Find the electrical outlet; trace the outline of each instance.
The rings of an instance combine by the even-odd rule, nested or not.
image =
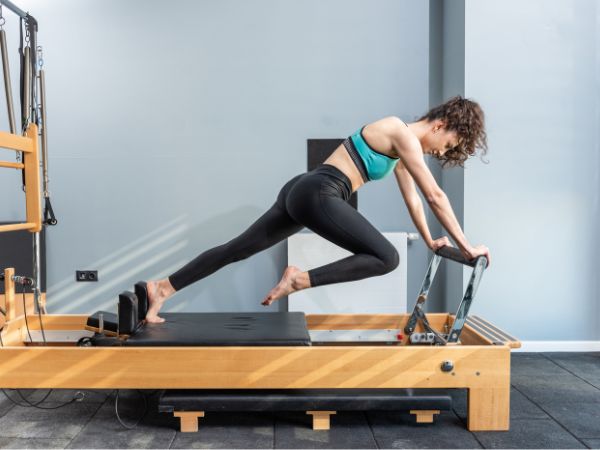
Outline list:
[[[76,281],[79,282],[97,282],[98,280],[98,271],[83,271],[77,270],[76,273]]]

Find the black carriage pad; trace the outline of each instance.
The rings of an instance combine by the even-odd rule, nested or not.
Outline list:
[[[127,346],[307,346],[311,345],[304,312],[251,312],[249,313],[164,313],[160,315],[166,320],[162,323],[146,323],[123,343]]]
[[[189,390],[166,390],[161,394],[158,407],[160,412],[189,411],[286,411],[327,410],[337,411],[396,410],[450,410],[452,406],[452,398],[448,390],[436,389],[386,389],[211,389]]]
[[[147,283],[143,281],[139,281],[134,286],[134,292],[138,300],[138,320],[142,322],[145,318],[149,307],[148,302]]]

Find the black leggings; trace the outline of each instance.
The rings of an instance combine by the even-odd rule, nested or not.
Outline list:
[[[285,239],[306,227],[331,242],[353,253],[353,255],[308,271],[311,287],[357,280],[388,273],[399,265],[399,256],[394,246],[355,209],[348,203],[351,193],[351,183],[347,176],[334,166],[323,164],[311,171],[295,176],[283,186],[273,206],[241,234],[224,244],[205,251],[168,278],[175,290],[179,290],[209,275],[228,264],[245,259]]]

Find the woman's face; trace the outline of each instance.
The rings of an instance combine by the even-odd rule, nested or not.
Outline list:
[[[445,124],[442,120],[433,121],[429,130],[425,136],[422,143],[423,149],[425,154],[430,154],[438,158],[444,155],[449,150],[457,146],[458,144],[458,136],[455,130],[450,131],[445,128]]]

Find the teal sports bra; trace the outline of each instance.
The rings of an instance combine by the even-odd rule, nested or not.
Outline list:
[[[399,158],[390,157],[375,150],[367,144],[362,133],[364,127],[352,135],[343,143],[357,166],[365,182],[369,180],[378,180],[383,178],[389,174],[395,167],[399,160]],[[357,154],[360,158],[360,162],[357,159]],[[362,161],[362,168],[360,163]]]

